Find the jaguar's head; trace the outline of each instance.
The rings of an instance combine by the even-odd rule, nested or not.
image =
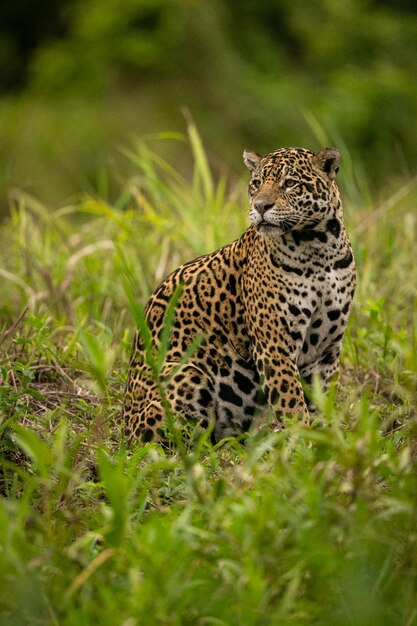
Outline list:
[[[245,150],[243,155],[245,164],[252,173],[252,178],[249,184],[250,212],[250,222],[265,236],[275,236],[291,230],[313,229],[340,206],[340,198],[335,178],[339,168],[340,158],[338,150],[334,148],[326,148],[317,153],[301,148],[282,148],[264,157],[254,152]]]

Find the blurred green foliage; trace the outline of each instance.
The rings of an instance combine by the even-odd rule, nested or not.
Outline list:
[[[236,168],[245,145],[264,153],[281,145],[306,145],[314,149],[327,142],[348,147],[359,168],[366,168],[375,187],[388,177],[409,178],[417,158],[417,91],[414,84],[417,71],[417,5],[412,1],[331,0],[267,0],[232,2],[218,0],[79,0],[48,2],[36,0],[27,8],[21,0],[1,9],[0,82],[8,92],[0,103],[0,124],[3,130],[0,152],[7,165],[0,181],[3,190],[15,184],[52,200],[66,200],[69,194],[89,186],[97,188],[97,172],[114,144],[127,142],[130,134],[183,129],[182,107],[190,109],[210,149]]]

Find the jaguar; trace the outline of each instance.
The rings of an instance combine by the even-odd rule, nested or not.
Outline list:
[[[153,353],[160,354],[163,341],[163,361],[157,375],[148,358],[149,350],[140,331],[136,332],[124,399],[123,418],[128,438],[141,438],[144,442],[164,440],[167,410],[177,419],[193,420],[205,427],[212,423],[212,435],[215,441],[247,431],[258,417],[271,409],[278,421],[288,416],[297,416],[304,424],[309,422],[309,394],[305,391],[317,375],[325,389],[338,371],[340,352],[355,289],[356,277],[352,248],[345,228],[340,193],[335,179],[339,169],[340,155],[336,148],[328,148],[315,152],[305,148],[292,147],[279,149],[263,157],[254,151],[244,150],[243,159],[251,174],[248,190],[250,203],[250,225],[238,239],[216,251],[183,264],[164,279],[151,296],[144,310]]]

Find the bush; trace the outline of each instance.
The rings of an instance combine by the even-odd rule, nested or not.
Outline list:
[[[25,194],[16,195],[11,218],[1,226],[0,274],[7,287],[1,294],[0,424],[0,622],[11,625],[96,624],[189,624],[411,626],[416,623],[416,433],[417,379],[415,297],[416,269],[408,262],[415,254],[414,198],[396,199],[363,215],[345,195],[346,214],[353,237],[360,280],[344,348],[338,397],[315,394],[321,421],[308,430],[290,422],[284,432],[271,434],[267,423],[249,434],[244,444],[233,440],[211,447],[207,433],[192,432],[189,446],[170,453],[153,443],[125,450],[119,414],[136,314],[161,276],[183,261],[238,237],[246,222],[244,185],[230,186],[213,176],[196,130],[191,124],[189,135],[195,173],[190,181],[141,141],[129,155],[138,169],[113,206],[97,197],[87,196],[76,206],[50,212]]]

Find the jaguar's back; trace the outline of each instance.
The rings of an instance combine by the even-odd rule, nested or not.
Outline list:
[[[155,381],[145,359],[141,337],[137,332],[129,373],[124,406],[124,417],[128,433],[148,441],[163,437],[164,412],[160,395],[161,388],[173,414],[206,424],[213,418],[215,439],[240,433],[251,425],[255,415],[265,406],[270,407],[278,414],[297,414],[304,420],[308,415],[300,379],[309,381],[314,373],[319,373],[325,385],[338,369],[340,349],[355,286],[355,271],[351,247],[344,227],[340,195],[334,179],[339,166],[339,153],[334,149],[325,149],[317,154],[301,148],[279,149],[264,158],[245,150],[244,159],[253,176],[249,186],[251,225],[239,239],[221,249],[183,265],[168,276],[153,293],[145,309],[154,345],[158,347],[168,304],[179,284],[182,290],[177,303],[167,352],[159,380]],[[200,344],[185,363],[182,359],[198,336]]]

